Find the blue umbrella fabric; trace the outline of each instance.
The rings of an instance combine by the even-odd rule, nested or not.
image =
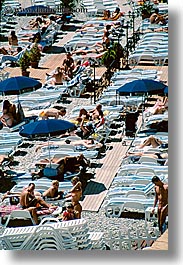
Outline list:
[[[165,87],[164,91],[164,95],[165,93],[167,96],[168,92],[168,87],[169,86]]]
[[[27,124],[23,126],[19,133],[21,136],[30,138],[41,137],[48,137],[58,135],[66,132],[66,131],[75,127],[75,124],[71,123],[71,122],[59,119],[49,119],[45,120],[41,120],[30,123]]]
[[[55,9],[42,5],[37,5],[39,6],[30,6],[25,8],[17,13],[18,16],[24,16],[31,15],[29,16],[36,15],[44,15],[53,14],[55,13]]]
[[[164,84],[160,82],[154,80],[148,79],[143,79],[139,80],[139,79],[127,83],[117,89],[117,93],[120,95],[139,94],[149,94],[147,95],[155,94],[164,93],[164,90],[167,86]]]
[[[3,95],[18,95],[26,92],[30,92],[39,88],[42,87],[42,83],[33,78],[21,76],[15,76],[17,77],[12,77],[7,79],[0,82],[0,93]]]

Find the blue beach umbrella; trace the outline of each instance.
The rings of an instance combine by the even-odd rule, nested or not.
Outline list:
[[[24,137],[30,138],[43,137],[48,137],[48,146],[49,154],[50,168],[51,166],[50,148],[49,144],[50,138],[51,136],[55,136],[66,132],[68,130],[75,127],[75,124],[72,123],[64,120],[54,119],[49,119],[45,120],[41,120],[26,124],[22,128],[19,132],[20,135]]]
[[[33,78],[21,76],[15,76],[17,77],[12,77],[7,79],[0,82],[0,93],[3,95],[19,95],[23,93],[30,92],[36,90],[42,86],[42,83]]]
[[[164,93],[164,90],[167,86],[161,82],[149,79],[140,79],[129,82],[118,88],[116,92],[120,95],[133,95],[137,94],[150,95]]]
[[[71,122],[59,119],[49,119],[45,120],[41,120],[30,123],[23,126],[19,133],[21,136],[30,138],[41,137],[48,137],[58,135],[63,133],[67,131],[67,130],[75,127],[75,124],[71,123]]]
[[[164,92],[165,95],[168,95],[168,87],[169,86],[165,87]]]

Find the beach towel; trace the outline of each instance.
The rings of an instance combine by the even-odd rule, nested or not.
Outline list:
[[[76,85],[78,83],[79,83],[81,75],[79,74],[77,74],[73,79],[68,82],[67,86],[70,87]]]

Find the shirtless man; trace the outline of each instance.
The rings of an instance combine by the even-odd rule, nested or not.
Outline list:
[[[48,208],[51,206],[45,202],[40,196],[35,196],[34,192],[35,188],[35,184],[33,183],[29,183],[28,187],[24,188],[21,193],[20,196],[20,204],[24,210],[25,209],[26,209],[30,211],[35,222],[36,224],[40,223],[38,221],[38,217],[36,211],[37,206],[41,206],[40,205],[45,207]]]
[[[73,187],[70,191],[66,197],[71,197],[71,201],[74,206],[75,217],[78,219],[82,218],[81,217],[82,207],[80,203],[79,202],[80,198],[81,200],[82,192],[82,186],[81,182],[80,182],[78,177],[75,177],[71,180]]]
[[[53,118],[58,119],[60,115],[62,117],[66,114],[66,110],[63,108],[59,110],[54,108],[49,108],[51,109],[46,109],[41,112],[40,115],[42,118],[43,119],[45,120],[49,118],[50,117],[55,117]]]
[[[58,191],[59,185],[59,181],[57,180],[53,180],[52,183],[51,187],[48,189],[43,193],[43,197],[52,198],[53,200],[57,200],[62,198],[63,197],[63,193],[61,190],[60,192]]]
[[[160,177],[154,176],[152,179],[152,181],[155,185],[155,198],[152,212],[153,214],[157,203],[158,203],[158,222],[159,228],[161,235],[163,232],[163,225],[165,221],[166,217],[168,214],[168,184],[164,184],[159,178]]]
[[[45,83],[49,83],[53,85],[61,85],[63,84],[63,80],[66,80],[66,74],[65,76],[63,69],[65,68],[57,67],[56,69],[51,75],[46,73],[46,74],[48,77],[48,81]]]

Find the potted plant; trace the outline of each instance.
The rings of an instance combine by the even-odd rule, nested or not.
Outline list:
[[[124,57],[124,50],[120,43],[114,42],[116,43],[113,43],[112,47],[110,47],[102,57],[101,59],[101,63],[107,68],[120,68],[120,59]]]
[[[145,1],[139,8],[139,9],[141,13],[142,19],[149,18],[153,12],[154,6],[154,4],[150,1]]]
[[[31,48],[29,53],[30,59],[30,63],[32,68],[38,68],[38,65],[41,58],[41,52],[39,48],[37,43],[34,43],[33,47]]]
[[[19,61],[19,65],[22,71],[22,75],[25,76],[29,76],[30,72],[26,70],[29,68],[30,64],[30,59],[29,52],[27,51],[25,51]]]

